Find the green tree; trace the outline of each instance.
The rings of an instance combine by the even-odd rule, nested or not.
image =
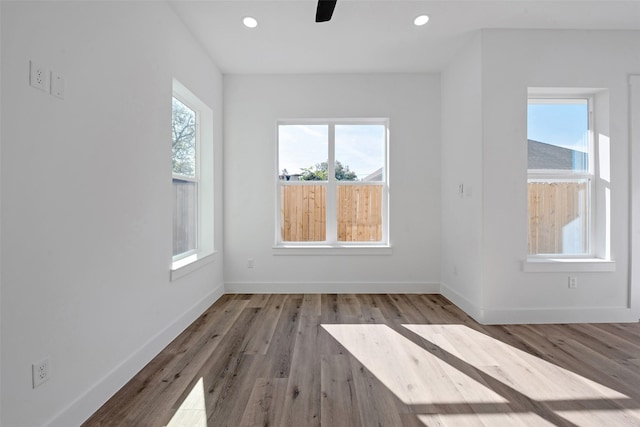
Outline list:
[[[188,176],[194,176],[195,171],[196,133],[196,116],[195,112],[173,97],[172,106],[172,143],[173,165],[173,173]]]
[[[311,181],[326,181],[328,176],[328,162],[322,162],[311,167],[302,169],[303,172],[300,177],[300,180]],[[346,181],[353,181],[357,180],[357,174],[349,169],[349,166],[343,166],[340,161],[336,161],[335,168],[335,176],[337,180]]]

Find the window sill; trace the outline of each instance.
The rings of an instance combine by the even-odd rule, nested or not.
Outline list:
[[[170,273],[170,280],[173,281],[182,277],[215,261],[215,252],[214,252],[207,255],[195,254],[180,260],[173,262]]]
[[[375,255],[393,255],[392,247],[387,245],[374,246],[360,245],[355,246],[325,245],[305,246],[289,245],[278,245],[273,247],[272,254],[278,256],[282,255],[303,256],[323,256],[346,255],[350,256]]]
[[[616,272],[616,261],[597,258],[528,258],[522,262],[522,268],[523,272],[530,272],[534,273],[541,272]]]

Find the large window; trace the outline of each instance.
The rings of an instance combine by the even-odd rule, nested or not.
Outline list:
[[[354,245],[384,245],[388,244],[387,149],[387,121],[379,119],[359,119],[361,120],[285,121],[278,123],[277,196],[277,244],[311,246],[320,244],[345,246]]]
[[[211,109],[183,85],[174,80],[173,86],[171,131],[172,139],[173,222],[173,245],[172,249],[173,261],[172,270],[176,270],[204,258],[213,253],[213,114]]]
[[[595,158],[592,125],[593,98],[589,97],[530,97],[528,104],[528,255],[579,256],[592,256],[593,223],[594,203],[593,204]]]

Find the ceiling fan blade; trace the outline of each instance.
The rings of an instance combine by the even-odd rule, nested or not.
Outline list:
[[[328,22],[331,18],[337,2],[337,0],[318,0],[316,15],[316,22]]]

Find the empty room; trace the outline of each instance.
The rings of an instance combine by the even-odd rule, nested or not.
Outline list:
[[[248,426],[640,426],[640,1],[220,0],[44,0],[1,0],[0,5],[0,426],[5,427],[183,426],[187,427]]]

